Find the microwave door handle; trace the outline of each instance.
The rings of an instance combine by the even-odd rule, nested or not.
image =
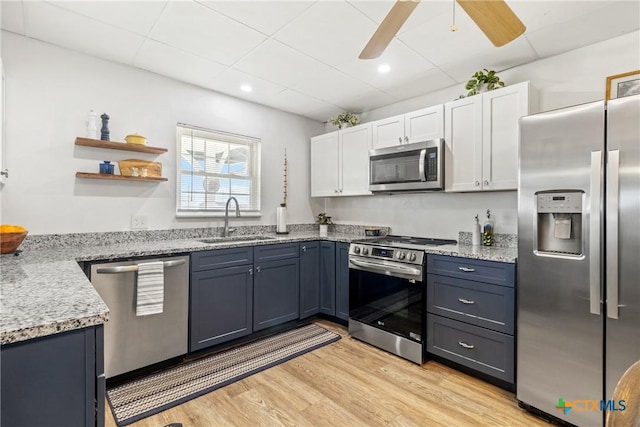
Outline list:
[[[419,172],[420,180],[423,182],[427,181],[426,180],[425,166],[426,148],[420,151],[419,160]]]

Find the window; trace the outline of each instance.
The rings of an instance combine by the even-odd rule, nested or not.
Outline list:
[[[199,128],[179,123],[177,129],[178,150],[179,154],[177,173],[178,190],[176,216],[217,216],[224,215],[225,205],[229,197],[235,197],[239,203],[240,209],[245,216],[260,216],[260,140],[256,138]]]

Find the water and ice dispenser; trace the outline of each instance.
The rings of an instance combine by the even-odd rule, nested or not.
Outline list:
[[[534,251],[540,254],[583,256],[583,203],[584,191],[568,191],[564,192],[550,191],[536,193],[536,226],[537,230]]]

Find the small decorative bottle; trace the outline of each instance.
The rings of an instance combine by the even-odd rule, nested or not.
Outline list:
[[[482,241],[481,236],[480,226],[479,219],[478,215],[476,214],[475,218],[475,222],[473,226],[472,233],[472,245],[476,246],[481,245]]]
[[[110,117],[105,113],[104,113],[100,116],[102,120],[101,134],[100,139],[102,140],[109,141],[110,139],[110,132],[108,126],[108,122]]]
[[[494,242],[494,223],[491,219],[491,214],[489,208],[487,211],[487,219],[483,227],[482,240],[482,244],[486,246],[491,246]]]
[[[93,111],[95,110],[90,110],[89,115],[88,113],[87,128],[87,138],[94,139],[98,139],[97,116],[97,114]]]

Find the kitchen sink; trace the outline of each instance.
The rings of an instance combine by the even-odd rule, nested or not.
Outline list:
[[[202,239],[198,239],[199,242],[211,244],[215,243],[236,242],[254,241],[275,240],[275,237],[260,235],[237,235],[239,236],[219,237],[208,238]]]

